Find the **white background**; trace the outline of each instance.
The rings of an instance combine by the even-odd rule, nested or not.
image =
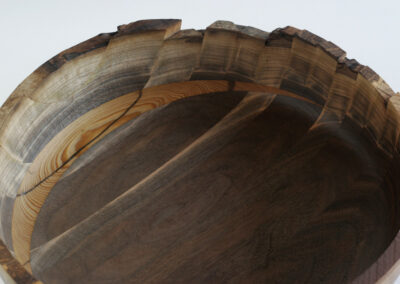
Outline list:
[[[238,24],[249,25],[268,31],[289,25],[308,30],[337,44],[347,52],[349,58],[356,58],[359,62],[372,68],[387,81],[394,91],[400,91],[400,1],[394,0],[379,1],[375,0],[301,0],[287,1],[283,0],[265,1],[249,0],[239,1],[233,0],[225,1],[212,0],[181,1],[177,0],[153,1],[149,0],[131,1],[117,0],[101,1],[70,0],[66,1],[44,0],[0,0],[0,105],[5,100],[18,84],[40,65],[59,52],[101,32],[115,31],[117,25],[124,24],[141,19],[162,18],[179,18],[183,20],[183,28],[204,28],[218,19],[229,20]]]
[[[281,0],[267,1],[247,0],[237,1],[233,0],[225,1],[211,0],[181,1],[177,0],[153,1],[149,0],[133,1],[114,0],[106,1],[99,0],[95,1],[75,0],[62,1],[48,0],[0,0],[0,105],[5,100],[18,84],[40,65],[59,52],[101,32],[115,31],[117,26],[141,19],[162,18],[179,18],[183,20],[182,28],[191,28],[202,29],[218,19],[229,20],[238,24],[249,25],[268,31],[289,25],[308,30],[337,44],[347,52],[349,58],[356,58],[359,62],[372,68],[389,83],[396,92],[400,90],[400,1],[354,0],[307,0],[289,1]]]
[[[216,20],[229,20],[239,24],[253,26],[268,31],[289,25],[308,30],[326,39],[335,43],[346,51],[349,58],[355,58],[361,63],[369,66],[385,79],[396,92],[400,91],[400,1],[378,0],[301,0],[287,1],[283,0],[265,1],[250,0],[240,1],[233,0],[225,1],[212,0],[180,1],[176,0],[154,1],[147,0],[135,1],[112,0],[106,1],[99,0],[95,1],[75,0],[62,1],[50,0],[0,0],[0,106],[19,83],[40,65],[61,51],[102,32],[115,31],[117,26],[141,19],[164,18],[178,18],[183,20],[182,28],[190,28],[203,29]]]

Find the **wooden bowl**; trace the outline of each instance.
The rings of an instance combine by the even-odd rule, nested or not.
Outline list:
[[[61,53],[38,68],[14,92],[0,110],[1,206],[1,238],[18,261],[38,279],[46,283],[340,283],[352,282],[373,283],[387,271],[398,258],[395,243],[383,254],[392,242],[400,227],[399,197],[400,181],[398,95],[371,69],[347,58],[341,49],[309,32],[289,27],[268,33],[257,29],[219,21],[204,30],[180,30],[180,20],[147,20],[120,26],[115,33],[101,34]]]

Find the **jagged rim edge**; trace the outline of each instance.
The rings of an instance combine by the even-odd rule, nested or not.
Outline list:
[[[23,80],[11,94],[0,108],[0,111],[9,105],[15,98],[27,96],[23,94],[19,94],[19,89],[27,80],[32,75],[43,70],[43,69],[48,73],[46,77],[60,68],[66,63],[73,60],[78,57],[99,48],[106,47],[112,38],[129,35],[142,32],[160,30],[165,30],[165,24],[181,23],[180,19],[158,19],[154,20],[142,20],[123,25],[118,26],[116,32],[101,33],[89,39],[71,47],[59,53],[44,63],[31,73],[28,77]],[[267,34],[265,41],[267,47],[272,40],[285,39],[291,41],[295,37],[313,46],[318,46],[326,53],[335,59],[338,64],[337,69],[346,69],[354,74],[355,79],[358,73],[374,86],[374,87],[384,99],[386,103],[390,98],[396,94],[391,88],[373,69],[368,66],[360,64],[357,60],[346,58],[346,52],[335,44],[307,30],[301,30],[291,26],[287,26],[283,28],[277,28],[270,33],[259,30]],[[250,37],[257,38],[256,36],[246,33],[241,29],[229,29],[222,27],[218,27],[219,30],[234,31]],[[248,27],[237,25],[231,22],[226,22],[235,27],[249,28],[257,30],[259,29],[248,26]],[[217,21],[206,28],[213,29],[216,24],[224,21]],[[166,38],[172,38],[175,33]],[[202,38],[205,33],[201,33]],[[34,88],[31,93],[35,92]],[[196,30],[200,32],[204,30]],[[183,31],[181,30],[176,33]]]

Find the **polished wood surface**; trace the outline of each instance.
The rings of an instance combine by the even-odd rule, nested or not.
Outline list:
[[[180,20],[147,20],[120,26],[116,33],[102,34],[61,53],[41,66],[17,88],[0,110],[1,206],[0,237],[24,268],[45,283],[344,283],[354,281],[371,284],[388,271],[398,258],[386,256],[400,227],[399,186],[400,163],[398,148],[400,95],[393,92],[379,76],[367,67],[347,58],[341,49],[309,32],[289,27],[268,33],[257,29],[220,21],[203,30],[180,30]]]

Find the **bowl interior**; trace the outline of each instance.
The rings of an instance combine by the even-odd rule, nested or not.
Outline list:
[[[278,279],[283,283],[309,283],[313,282],[342,283],[353,279],[372,264],[390,243],[399,228],[398,213],[398,188],[399,162],[377,147],[367,130],[358,126],[350,117],[340,119],[324,111],[321,105],[299,98],[265,92],[226,91],[199,95],[178,100],[145,113],[110,133],[78,158],[54,187],[40,211],[32,238],[32,249],[37,248],[72,228],[105,206],[123,206],[129,199],[129,207],[107,221],[101,229],[80,242],[79,249],[73,250],[61,261],[40,273],[42,279],[50,281],[57,279],[66,270],[70,278],[89,282],[107,279],[120,282],[130,281],[175,282],[225,282],[272,283]]]

